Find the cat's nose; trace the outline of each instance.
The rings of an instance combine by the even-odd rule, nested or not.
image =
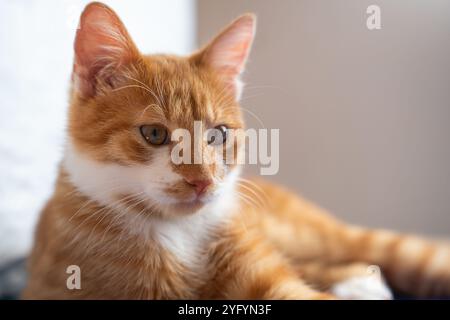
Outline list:
[[[206,190],[212,183],[212,180],[210,179],[196,180],[197,179],[191,180],[186,179],[186,182],[194,187],[197,195],[198,196],[202,195]]]

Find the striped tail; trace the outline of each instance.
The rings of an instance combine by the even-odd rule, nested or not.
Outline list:
[[[414,236],[398,234],[389,231],[379,230],[369,230],[357,227],[352,227],[346,230],[346,237],[349,241],[350,246],[349,251],[352,260],[363,261],[380,267],[390,285],[395,289],[401,292],[412,294],[421,297],[450,297],[450,245],[430,241]]]

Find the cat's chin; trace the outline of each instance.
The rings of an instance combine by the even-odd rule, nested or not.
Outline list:
[[[198,211],[206,205],[208,201],[203,200],[199,199],[196,199],[192,201],[182,201],[170,204],[171,205],[167,206],[167,211],[172,215],[187,215],[196,213]]]
[[[192,215],[200,211],[212,202],[214,198],[203,199],[199,198],[189,201],[179,201],[168,203],[161,203],[151,202],[144,204],[141,206],[135,206],[134,210],[131,211],[140,215],[144,217],[173,218],[185,216]]]

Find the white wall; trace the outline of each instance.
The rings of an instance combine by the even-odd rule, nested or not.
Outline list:
[[[31,243],[34,225],[40,209],[51,192],[58,162],[60,158],[64,136],[65,118],[67,103],[67,93],[72,62],[72,46],[79,15],[84,7],[89,1],[75,0],[20,1],[2,0],[0,6],[0,264],[15,257],[25,254],[29,249]],[[126,1],[110,0],[105,2],[118,12],[141,51],[146,53],[155,52],[166,52],[184,54],[192,50],[195,43],[195,0],[140,0]]]

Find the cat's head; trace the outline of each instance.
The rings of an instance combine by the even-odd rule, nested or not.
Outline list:
[[[89,4],[82,14],[75,42],[75,53],[68,127],[69,137],[65,160],[65,167],[73,184],[82,192],[104,204],[150,213],[156,211],[163,214],[178,214],[195,212],[231,190],[238,173],[237,159],[243,151],[237,138],[231,144],[226,141],[230,129],[243,129],[243,121],[238,103],[241,87],[239,80],[249,53],[255,30],[255,16],[248,14],[236,19],[205,47],[187,58],[165,55],[144,55],[139,52],[119,18],[111,9],[100,3]],[[180,143],[171,139],[178,130],[190,134],[189,148],[173,152]],[[185,157],[188,151],[191,159],[200,156],[194,163],[173,160],[174,153]],[[225,161],[225,148],[231,148],[236,152],[231,152],[234,161]],[[205,130],[217,128],[199,138],[194,128]]]

